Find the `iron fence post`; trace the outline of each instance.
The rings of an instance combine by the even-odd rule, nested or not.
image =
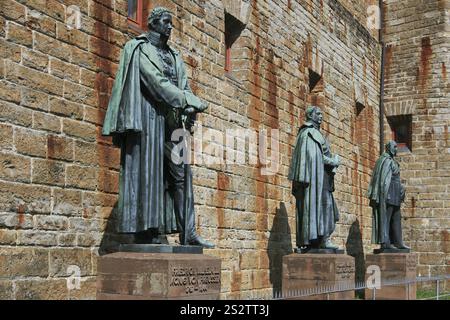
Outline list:
[[[439,300],[439,293],[440,295],[439,288],[439,279],[437,279],[436,282],[436,300]]]

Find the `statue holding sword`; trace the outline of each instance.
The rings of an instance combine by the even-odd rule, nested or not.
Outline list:
[[[168,45],[172,29],[172,14],[168,9],[161,7],[154,8],[148,18],[149,32],[127,42],[122,52],[119,66],[104,123],[103,134],[113,136],[113,141],[121,147],[121,163],[119,189],[117,232],[136,233],[141,242],[159,244],[159,235],[179,232],[181,245],[197,245],[211,249],[214,245],[200,237],[196,231],[191,167],[187,162],[173,161],[172,151],[179,141],[172,141],[172,135],[175,130],[191,130],[197,114],[206,110],[207,104],[192,93],[188,81],[185,67],[180,54]]]

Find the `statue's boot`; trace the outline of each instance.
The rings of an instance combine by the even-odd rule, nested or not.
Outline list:
[[[324,237],[322,242],[320,246],[320,248],[325,249],[331,249],[335,250],[339,249],[339,247],[331,242],[331,241],[330,237]]]
[[[207,241],[200,236],[196,234],[194,236],[187,240],[188,245],[202,246],[204,248],[208,248],[208,249],[216,247],[215,246],[215,244],[211,242]]]
[[[397,248],[392,245],[393,244],[387,243],[382,243],[381,245],[381,249],[395,249]]]

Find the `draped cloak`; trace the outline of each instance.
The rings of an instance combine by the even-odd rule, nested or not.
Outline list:
[[[188,106],[200,107],[203,102],[190,91],[184,64],[178,52],[169,48],[174,57],[178,81],[178,87],[172,84],[164,75],[162,64],[154,46],[150,43],[146,35],[142,35],[127,42],[121,54],[119,66],[114,83],[102,131],[102,135],[113,136],[113,142],[121,148],[121,163],[119,183],[118,216],[116,227],[118,232],[135,232],[142,231],[152,228],[158,228],[161,233],[179,232],[173,208],[173,200],[165,188],[164,167],[165,118],[176,109],[182,109]]]
[[[379,158],[376,163],[368,190],[368,195],[372,209],[372,243],[377,244],[385,243],[386,241],[383,226],[387,224],[386,217],[386,209],[387,211],[386,203],[392,176],[392,169],[395,161],[389,153],[385,152]]]
[[[336,222],[339,220],[339,213],[331,191],[325,184],[328,167],[332,162],[331,158],[324,153],[325,149],[329,150],[328,143],[319,130],[315,129],[312,123],[306,122],[300,129],[298,134],[291,164],[289,171],[288,179],[293,181],[293,193],[296,198],[297,222],[297,246],[310,244],[310,241],[317,239],[322,236],[329,236],[334,231]]]

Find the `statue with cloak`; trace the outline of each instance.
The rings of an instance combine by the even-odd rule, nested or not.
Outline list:
[[[306,109],[306,122],[299,128],[288,177],[292,182],[292,193],[296,199],[296,239],[297,251],[306,252],[311,249],[332,249],[337,251],[338,247],[331,242],[330,237],[334,231],[336,223],[339,219],[339,212],[333,196],[335,171],[340,164],[339,157],[331,154],[329,143],[320,131],[323,115],[319,107],[311,106]]]
[[[395,159],[398,147],[396,141],[389,141],[385,146],[385,151],[379,158],[376,163],[368,190],[368,194],[373,213],[372,218],[372,243],[381,244],[381,249],[398,249],[409,250],[410,248],[403,244],[400,208],[405,196],[405,189],[400,180],[400,165]]]
[[[196,231],[191,168],[189,164],[173,160],[172,151],[179,141],[172,141],[172,134],[177,130],[191,130],[198,112],[202,112],[207,108],[207,104],[192,93],[189,85],[184,63],[179,52],[169,46],[168,42],[172,29],[172,14],[167,8],[157,7],[150,14],[148,20],[149,32],[127,42],[121,54],[119,66],[103,126],[103,135],[113,136],[113,142],[121,148],[121,162],[119,188],[117,231],[123,233],[136,233],[143,243],[160,243],[159,234],[180,233],[181,244],[198,245],[209,248],[215,245],[200,237]]]

